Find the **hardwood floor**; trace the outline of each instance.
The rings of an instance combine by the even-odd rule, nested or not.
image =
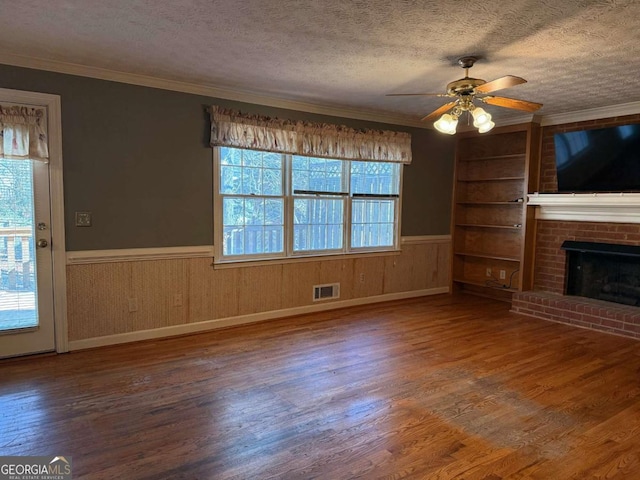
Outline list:
[[[640,479],[640,342],[508,313],[508,304],[471,296],[439,296],[296,317],[179,338],[144,342],[61,355],[0,362],[0,455],[67,455],[73,458],[74,478],[103,479],[378,479]]]

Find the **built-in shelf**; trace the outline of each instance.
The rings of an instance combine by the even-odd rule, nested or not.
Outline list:
[[[520,230],[522,227],[522,225],[504,225],[470,224],[461,223],[455,225],[458,227],[474,228],[491,229],[499,229],[516,230]]]
[[[465,158],[461,158],[460,161],[464,162],[481,161],[494,160],[515,159],[522,158],[526,155],[524,152],[522,153],[499,155],[481,156],[477,157]]]
[[[516,256],[505,256],[489,254],[477,252],[470,252],[456,251],[454,255],[458,255],[468,257],[482,258],[496,260],[518,262],[521,260]]]
[[[482,287],[491,288],[512,293],[519,291],[514,288],[509,288],[498,285],[493,285],[489,282],[483,282],[474,280],[459,278],[454,278],[454,281],[462,284],[478,286]]]
[[[458,179],[458,181],[467,183],[478,182],[492,182],[515,181],[523,181],[525,177],[515,176],[505,176],[503,177],[492,177],[484,178],[466,179],[468,178],[462,179]]]
[[[522,206],[524,202],[502,201],[458,201],[457,204],[462,205],[513,205]]]
[[[474,132],[459,134],[456,152],[456,166],[454,186],[452,284],[451,288],[509,301],[513,292],[531,288],[532,278],[532,266],[531,229],[534,220],[533,211],[527,207],[527,192],[537,187],[539,171],[537,161],[539,157],[540,129],[538,125],[531,123],[496,128],[487,134],[479,135]],[[484,277],[488,271],[505,273],[513,288],[505,288],[501,282],[492,284],[491,277]]]
[[[552,220],[598,222],[627,223],[640,223],[640,193],[587,193],[583,194],[573,193],[564,194],[560,193],[535,193],[528,195],[527,205],[536,207],[536,218],[543,220]]]

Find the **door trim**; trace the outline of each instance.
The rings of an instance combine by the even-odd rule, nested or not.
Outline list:
[[[52,255],[55,349],[57,353],[69,352],[67,316],[66,285],[66,264],[63,177],[62,137],[61,110],[61,99],[59,95],[48,94],[0,88],[0,95],[8,102],[46,107],[48,115],[47,119],[48,129],[50,200],[51,210],[51,243]]]

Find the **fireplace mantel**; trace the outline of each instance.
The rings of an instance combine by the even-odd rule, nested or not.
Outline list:
[[[543,220],[553,220],[595,222],[628,223],[640,223],[640,193],[593,193],[581,194],[536,193],[528,195],[528,205],[536,207],[536,218]]]

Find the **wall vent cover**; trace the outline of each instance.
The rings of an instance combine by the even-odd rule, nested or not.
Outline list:
[[[340,284],[338,283],[333,284],[317,285],[313,287],[313,301],[318,301],[323,300],[334,299],[339,298],[340,294]]]

